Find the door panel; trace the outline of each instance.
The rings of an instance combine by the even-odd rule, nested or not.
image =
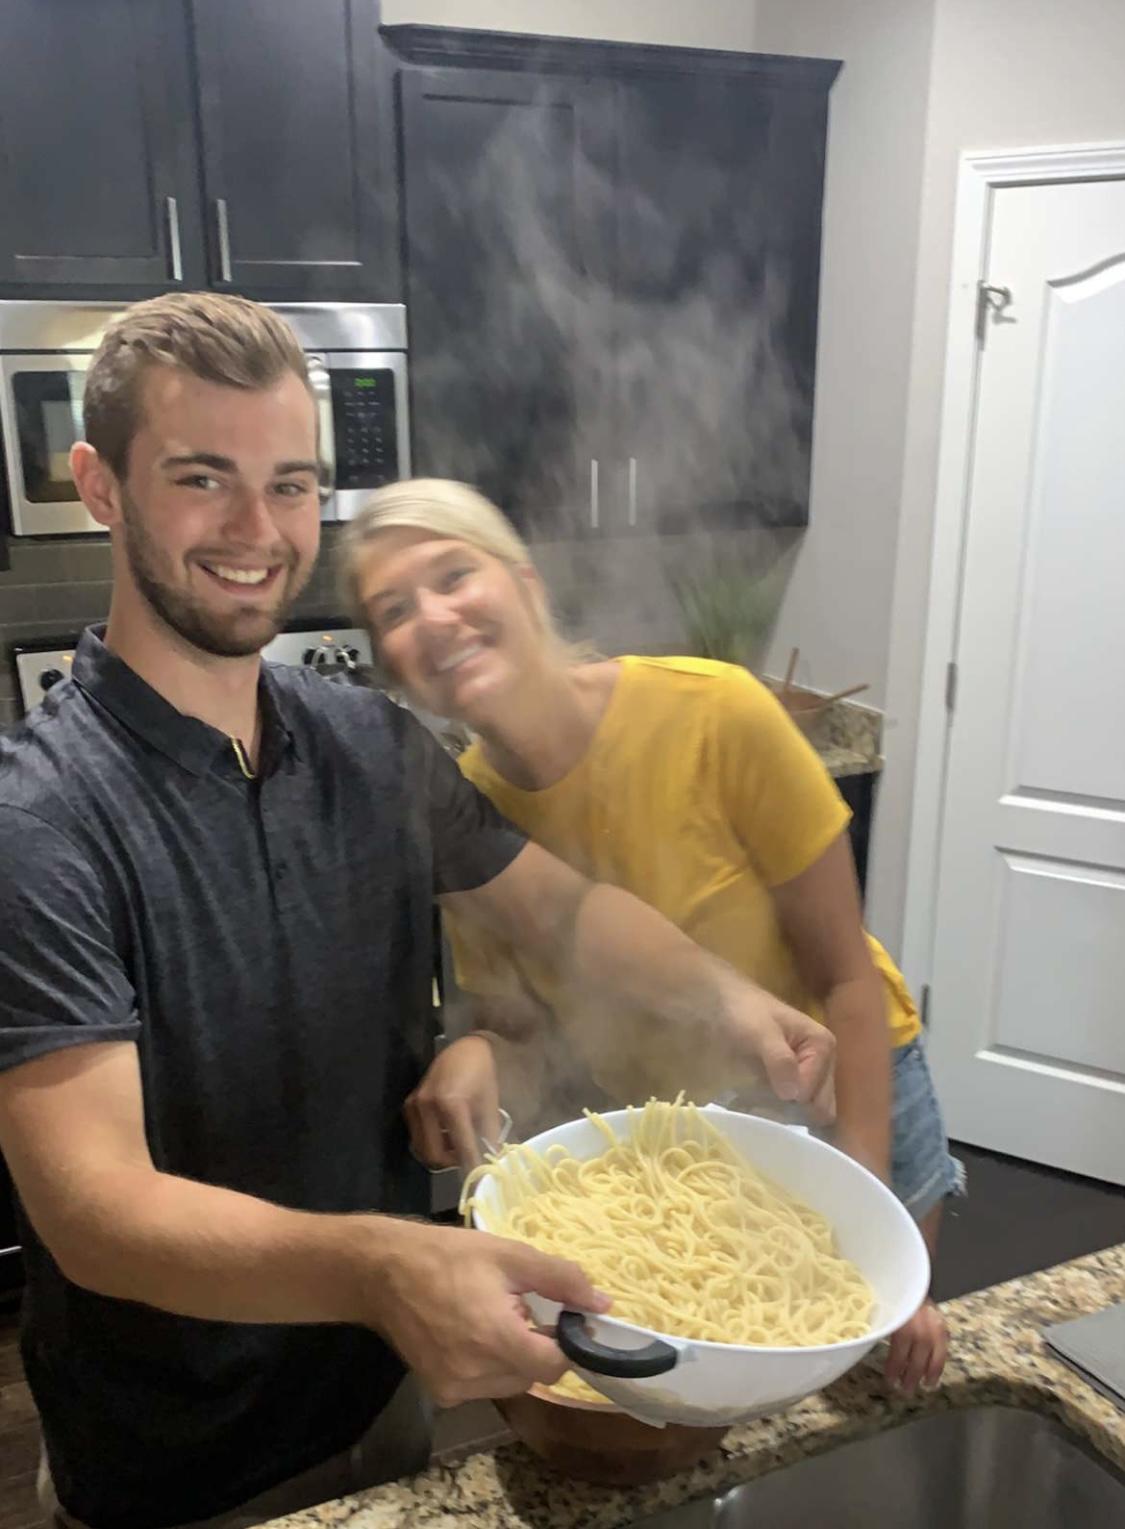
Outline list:
[[[1125,631],[1121,592],[1125,555],[1125,519],[1119,510],[1125,462],[1125,180],[1005,187],[994,193],[987,281],[1010,289],[1011,303],[986,325],[979,375],[957,653],[959,680],[950,740],[933,968],[931,1051],[952,1134],[960,1139],[1111,1181],[1125,1182],[1125,941],[1125,687],[1119,678]]]
[[[807,517],[826,99],[810,92],[787,92],[739,78],[680,75],[625,81],[616,86],[618,150],[616,327],[622,415],[620,451],[633,462],[628,521],[640,528],[729,522],[730,515],[772,523],[803,524]]]
[[[0,282],[32,284],[40,288],[130,286],[135,290],[177,286],[175,240],[178,233],[180,280],[198,281],[198,214],[185,16],[179,0],[100,0],[97,25],[91,25],[89,0],[4,0],[0,15]]]
[[[1115,704],[1117,685],[1097,656],[1125,655],[1125,599],[1104,599],[1106,569],[1125,553],[1122,525],[1121,429],[1125,416],[1125,373],[1121,369],[1125,328],[1125,260],[1090,274],[1051,283],[1046,290],[1042,390],[1033,425],[1037,452],[1031,491],[1029,565],[1032,571],[1020,647],[1024,655],[1018,693],[1017,783],[1035,790],[1101,799],[1125,809],[1125,708]]]
[[[391,76],[378,35],[376,0],[238,0],[193,0],[207,203],[210,272],[213,284],[271,295],[365,297],[389,302],[399,296],[395,187],[393,170]]]
[[[601,460],[609,433],[606,410],[612,349],[608,326],[608,282],[599,217],[610,196],[597,87],[565,78],[546,79],[476,70],[410,70],[402,78],[402,117],[416,468],[420,473],[457,478],[477,485],[529,532],[566,535],[598,518],[599,502],[592,496],[591,463]],[[597,493],[609,492],[603,476]]]
[[[1125,1075],[1125,1027],[1121,1022],[1121,996],[1125,991],[1125,941],[1119,937],[1125,926],[1125,873],[1071,862],[1005,853],[1001,855],[1001,895],[1003,908],[993,1049],[1093,1074]],[[1068,951],[1074,960],[1059,961],[1059,950]],[[1049,943],[1042,939],[1044,929],[1053,932]]]

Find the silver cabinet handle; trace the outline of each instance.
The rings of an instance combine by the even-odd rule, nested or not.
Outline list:
[[[590,525],[592,529],[598,529],[600,521],[599,482],[599,459],[590,459],[590,479],[589,502]]]
[[[165,207],[169,255],[170,279],[176,283],[182,283],[183,279],[182,257],[177,199],[173,196],[165,196]]]
[[[627,513],[628,525],[634,528],[637,524],[637,461],[636,457],[629,457],[628,462],[628,490]]]
[[[232,281],[232,275],[228,207],[226,198],[217,198],[215,202],[215,212],[220,264],[220,279],[228,283]]]

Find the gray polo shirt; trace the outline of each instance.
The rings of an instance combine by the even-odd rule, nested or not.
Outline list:
[[[142,1071],[148,1141],[156,1168],[311,1211],[425,1210],[425,1177],[408,1155],[401,1105],[431,1056],[430,1005],[434,893],[480,886],[508,866],[525,842],[465,780],[424,729],[380,694],[265,664],[260,689],[264,725],[258,779],[247,779],[226,735],[174,709],[88,631],[81,640],[70,678],[0,743],[0,1067],[9,1068],[58,1048],[107,1040],[136,1041]],[[352,1327],[210,1324],[99,1296],[68,1283],[29,1227],[23,1350],[61,1503],[95,1529],[151,1529],[215,1515],[347,1446],[364,1431],[398,1384],[402,1364],[373,1332]]]

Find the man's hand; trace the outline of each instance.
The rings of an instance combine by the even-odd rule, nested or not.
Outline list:
[[[892,1336],[884,1374],[887,1381],[895,1390],[911,1395],[919,1385],[930,1389],[938,1384],[948,1356],[949,1337],[944,1318],[934,1302],[927,1298],[916,1314]]]
[[[414,1153],[432,1167],[473,1167],[480,1161],[482,1144],[498,1142],[500,1131],[498,1079],[491,1044],[480,1035],[469,1035],[446,1046],[436,1057],[416,1090],[407,1098],[404,1110]]]
[[[596,1312],[608,1310],[610,1298],[595,1290],[577,1265],[539,1252],[523,1244],[478,1232],[403,1223],[395,1234],[393,1255],[386,1258],[370,1283],[371,1321],[398,1352],[439,1406],[453,1406],[472,1399],[495,1398],[522,1393],[535,1383],[554,1384],[569,1367],[555,1341],[531,1328],[522,1296],[531,1291],[569,1307]]]

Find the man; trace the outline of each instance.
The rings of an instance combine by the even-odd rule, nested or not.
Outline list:
[[[432,897],[551,960],[590,990],[700,1026],[701,1042],[725,1047],[734,1070],[760,1056],[779,1094],[808,1098],[823,1084],[831,1049],[824,1031],[735,978],[632,897],[586,883],[502,822],[414,721],[379,695],[259,662],[315,562],[319,529],[315,411],[297,341],[271,311],[234,297],[175,295],[138,305],[113,324],[87,374],[86,443],[75,446],[71,466],[85,504],[112,535],[114,587],[108,627],[83,636],[72,675],[0,749],[0,1138],[27,1218],[24,1359],[39,1409],[59,1522],[113,1529],[256,1522],[425,1464],[426,1436],[413,1378],[441,1402],[516,1392],[564,1371],[557,1345],[526,1327],[520,1296],[530,1290],[588,1309],[606,1305],[575,1266],[498,1239],[403,1218],[426,1204],[407,1150],[401,1107],[424,1069]]]

